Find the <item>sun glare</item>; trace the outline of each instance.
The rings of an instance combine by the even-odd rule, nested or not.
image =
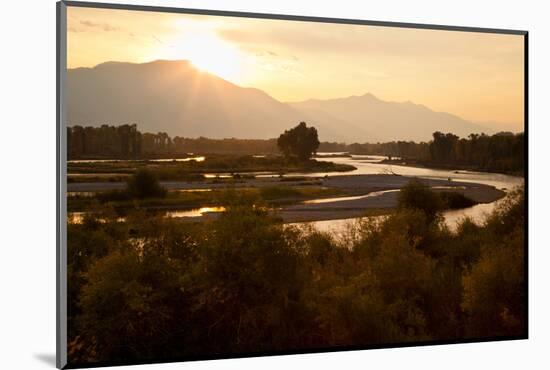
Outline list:
[[[181,39],[175,50],[179,59],[188,59],[194,66],[203,71],[211,73],[232,82],[238,82],[243,68],[244,57],[234,47],[220,39],[214,35],[205,33],[206,34],[192,34]]]

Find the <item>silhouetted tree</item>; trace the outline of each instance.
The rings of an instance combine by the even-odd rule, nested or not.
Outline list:
[[[159,183],[154,173],[150,171],[145,169],[141,169],[134,174],[127,182],[127,187],[126,192],[133,197],[138,198],[164,197],[166,194],[166,190]]]
[[[232,138],[224,139],[170,137],[166,132],[152,133],[140,133],[135,124],[131,125],[90,127],[74,126],[67,128],[67,147],[69,160],[89,157],[106,158],[130,158],[168,156],[185,156],[189,153],[274,154],[281,150],[287,157],[306,159],[318,150],[328,152],[348,152],[352,154],[380,155],[440,166],[463,166],[473,169],[516,173],[524,170],[524,133],[515,134],[508,132],[501,132],[491,136],[483,134],[471,134],[466,138],[459,138],[451,133],[434,132],[431,142],[396,141],[381,143],[358,143],[348,144],[332,142],[319,143],[316,130],[303,122],[296,127],[283,133],[278,139],[256,140]]]
[[[285,132],[278,137],[277,144],[286,157],[296,157],[301,160],[308,160],[316,151],[320,144],[318,137],[317,130],[313,127],[308,128],[305,122],[300,122],[299,125],[289,130],[285,130]]]
[[[438,131],[433,133],[433,140],[430,144],[430,152],[433,159],[439,162],[449,163],[454,162],[455,156],[455,147],[458,140],[458,136],[450,133],[444,134]]]

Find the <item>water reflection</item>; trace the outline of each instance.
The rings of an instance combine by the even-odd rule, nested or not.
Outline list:
[[[399,175],[426,178],[468,182],[484,184],[508,191],[523,184],[524,178],[500,174],[469,171],[444,170],[379,163],[387,157],[370,155],[366,156],[359,155],[343,156],[348,153],[318,153],[317,161],[330,161],[341,164],[347,164],[355,166],[357,170],[341,173],[328,172],[312,173],[289,173],[283,176],[288,177],[296,176],[311,177],[337,176],[370,174],[393,173]],[[469,217],[479,224],[485,220],[487,214],[493,211],[500,201],[488,204],[479,204],[467,209],[447,211],[443,213],[446,223],[451,230],[455,230],[458,221],[465,217]],[[224,207],[203,207],[197,209],[181,211],[170,211],[166,213],[166,217],[198,217],[212,213],[225,211]],[[339,220],[320,221],[308,223],[320,230],[340,232],[356,219],[343,219]],[[388,192],[395,192],[400,190],[395,189],[358,196],[327,198],[305,201],[304,204],[318,204],[339,201],[355,200],[370,197],[376,197]],[[171,161],[204,160],[204,157],[196,156],[176,159],[161,159],[152,161]],[[280,175],[270,172],[255,172],[247,174],[259,177],[275,177]],[[230,178],[234,176],[229,173],[214,174],[205,174],[205,178]],[[83,214],[73,213],[72,216],[76,223],[82,222]],[[210,191],[213,189],[182,189],[179,191]],[[440,186],[435,189],[464,188],[460,186]],[[106,160],[95,160],[98,162]]]
[[[482,203],[465,209],[444,211],[442,214],[446,225],[453,232],[457,230],[458,225],[464,218],[468,217],[476,224],[481,225],[485,222],[487,218],[504,200],[504,197],[503,199],[490,203]],[[303,226],[310,226],[319,231],[332,233],[337,236],[344,234],[348,230],[359,222],[364,219],[378,220],[383,220],[386,216],[368,216],[370,217],[344,219],[328,220],[308,222],[293,223],[288,225]]]
[[[194,157],[179,158],[159,159],[154,159],[148,161],[155,162],[187,162],[191,161],[202,162],[206,159],[204,156],[198,156]]]
[[[366,195],[354,196],[342,197],[326,198],[303,201],[302,204],[319,204],[335,202],[354,200],[358,200],[368,198],[374,197],[378,197],[386,193],[399,192],[401,189],[390,189],[392,190],[378,191],[372,192]]]
[[[233,178],[233,174],[227,173],[205,173],[203,178],[210,179],[223,178],[227,179],[229,178]]]
[[[73,160],[69,160],[66,162],[75,164],[82,163],[99,163],[120,162],[137,162],[141,161],[158,162],[186,162],[191,161],[202,162],[207,158],[204,156],[191,156],[193,157],[173,158],[149,159],[95,159]]]
[[[69,212],[68,215],[68,223],[73,224],[82,224],[86,215],[90,213],[86,212]],[[102,218],[96,218],[96,221],[100,223],[106,223],[107,221],[106,219]],[[119,217],[115,220],[118,222],[125,222],[126,219],[123,217]]]
[[[169,211],[165,212],[164,217],[177,218],[195,217],[199,217],[207,215],[211,213],[216,213],[225,212],[226,209],[223,207],[214,206],[216,207],[204,207],[188,210],[181,210]],[[68,223],[73,224],[82,224],[86,215],[90,213],[87,212],[68,212]],[[97,222],[104,223],[108,221],[101,218],[96,218]],[[125,222],[126,219],[123,217],[119,217],[116,222]]]
[[[197,188],[193,189],[175,189],[169,191],[176,192],[209,192],[213,190],[212,188]]]
[[[523,177],[511,176],[502,174],[470,171],[459,171],[434,169],[419,167],[413,167],[400,165],[379,163],[387,157],[379,156],[368,156],[373,159],[367,161],[363,160],[359,161],[354,159],[355,155],[350,158],[343,157],[321,158],[316,159],[320,161],[331,161],[340,164],[346,164],[355,166],[358,169],[340,174],[339,175],[378,174],[393,173],[398,175],[447,180],[479,183],[494,186],[499,189],[510,190],[515,187],[523,184]],[[336,174],[330,173],[301,174],[304,176],[333,176]]]
[[[201,207],[201,208],[189,210],[181,211],[182,210],[174,211],[170,211],[166,212],[166,217],[178,218],[185,217],[199,217],[205,215],[209,213],[217,213],[226,211],[224,207]]]
[[[67,196],[70,197],[93,197],[97,194],[94,192],[83,192],[69,191],[71,192],[67,192]]]
[[[502,199],[491,203],[484,203],[473,206],[465,209],[445,211],[443,214],[446,223],[450,230],[455,231],[460,221],[468,216],[475,224],[481,225],[487,218],[504,200]]]

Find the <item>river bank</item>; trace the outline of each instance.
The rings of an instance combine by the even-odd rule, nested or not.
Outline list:
[[[274,209],[274,214],[286,223],[297,222],[306,222],[352,218],[375,214],[384,214],[397,206],[399,190],[410,182],[415,177],[378,174],[369,175],[343,175],[330,177],[314,178],[292,180],[273,177],[251,179],[247,179],[236,182],[221,182],[217,183],[203,182],[161,182],[162,186],[171,191],[193,190],[198,191],[208,189],[230,189],[271,188],[275,185],[281,187],[312,186],[332,189],[343,195],[335,197],[322,197],[300,201],[296,204],[292,204],[292,200]],[[458,192],[477,203],[491,203],[503,197],[505,192],[489,185],[440,179],[416,179],[437,192]],[[92,192],[122,189],[125,183],[72,183],[68,185],[68,191],[79,192]],[[186,221],[200,221],[215,216],[212,212],[172,213],[173,217],[179,217]],[[164,209],[172,211],[178,210],[177,206]]]
[[[397,165],[411,167],[431,169],[438,170],[444,170],[451,171],[458,174],[462,171],[465,172],[490,173],[510,176],[523,177],[524,173],[523,171],[517,172],[519,171],[500,171],[495,169],[487,168],[480,168],[475,166],[471,166],[455,164],[445,164],[421,161],[414,160],[400,159],[385,159],[379,162],[380,164],[393,165]]]

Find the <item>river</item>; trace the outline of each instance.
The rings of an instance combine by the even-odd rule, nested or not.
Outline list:
[[[484,184],[492,186],[505,191],[509,191],[514,188],[523,184],[523,178],[501,174],[482,172],[445,170],[380,163],[387,157],[370,155],[335,156],[331,156],[339,153],[319,153],[317,160],[351,165],[357,168],[352,171],[342,172],[288,173],[283,176],[330,177],[348,175],[390,174],[431,179],[439,179]],[[451,230],[455,229],[458,221],[466,216],[481,224],[485,218],[502,200],[485,204],[479,204],[465,209],[448,211],[443,213],[445,221]],[[296,225],[308,224],[320,230],[339,233],[347,229],[349,225],[354,223],[357,219],[341,219],[303,223],[296,223]],[[196,217],[208,213],[222,211],[219,207],[205,207],[191,210],[168,212],[167,217]],[[344,201],[365,196],[347,197],[328,199],[320,199],[307,201],[307,203],[321,203],[329,201]],[[204,157],[189,157],[174,159],[160,159],[155,161],[186,161],[192,159],[204,160]],[[258,177],[278,177],[278,174],[266,172],[254,174]],[[386,192],[369,193],[368,197],[382,196]],[[80,220],[82,215],[75,212],[74,216]],[[200,189],[206,191],[211,189]]]
[[[399,175],[424,178],[439,179],[477,183],[489,185],[505,191],[509,191],[516,187],[521,186],[524,182],[522,177],[483,172],[444,170],[379,163],[387,157],[379,156],[369,156],[333,157],[329,155],[337,153],[318,153],[322,156],[315,159],[322,161],[331,161],[335,163],[354,165],[357,169],[353,171],[342,173],[342,175],[359,174],[374,174],[393,173]],[[482,223],[488,214],[503,200],[499,200],[491,203],[479,204],[465,209],[446,211],[443,215],[446,223],[451,230],[455,230],[459,220],[465,217],[469,217],[477,223]],[[318,221],[306,223],[297,223],[295,225],[308,224],[319,230],[337,233],[342,233],[358,219],[341,219],[337,220]],[[333,172],[329,173],[299,174],[303,176],[339,176]]]

